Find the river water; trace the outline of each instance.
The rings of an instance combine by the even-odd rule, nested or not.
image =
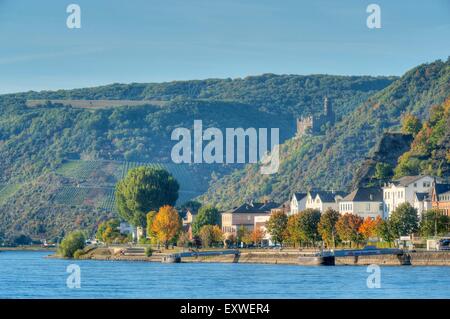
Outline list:
[[[380,266],[380,288],[368,288],[367,279],[372,273],[364,266],[337,266],[331,267],[247,264],[215,264],[204,263],[166,264],[142,262],[108,261],[91,261],[47,259],[48,252],[12,251],[1,251],[0,256],[0,298],[237,298],[426,298],[450,298],[450,267]],[[66,281],[71,274],[67,272],[67,267],[72,264],[78,265],[80,270],[80,288],[69,288],[74,281]],[[369,286],[376,286],[377,281],[369,280]]]

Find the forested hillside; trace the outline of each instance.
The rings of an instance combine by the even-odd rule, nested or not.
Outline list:
[[[431,108],[429,119],[425,121],[419,131],[414,133],[414,139],[411,145],[411,149],[403,154],[400,158],[397,166],[394,171],[396,177],[421,174],[433,174],[447,179],[450,175],[450,96],[442,104],[436,105]]]
[[[150,84],[115,84],[101,87],[50,92],[28,92],[0,96],[0,235],[8,238],[23,233],[32,237],[49,238],[63,235],[66,230],[77,228],[84,221],[91,229],[96,226],[92,221],[111,214],[111,189],[127,163],[160,164],[171,164],[170,151],[175,141],[170,140],[171,131],[178,126],[192,128],[194,119],[201,119],[205,127],[279,127],[282,141],[293,136],[296,116],[321,113],[324,95],[331,98],[339,120],[370,96],[392,83],[393,77],[355,77],[320,75],[305,76],[268,74],[240,79],[218,79]],[[209,182],[239,167],[239,165],[187,165],[180,174],[183,200],[207,190]],[[109,107],[102,101],[102,108],[91,109],[67,106],[74,100],[115,100],[114,107]],[[117,100],[145,100],[149,104],[133,106],[119,106]],[[27,100],[43,100],[42,105],[27,106]],[[48,100],[63,100],[65,103],[52,103]]]
[[[300,139],[288,140],[281,148],[281,163],[279,173],[271,175],[263,175],[259,174],[257,165],[250,165],[218,180],[201,199],[218,205],[222,208],[227,208],[238,204],[245,200],[255,199],[266,196],[277,201],[287,200],[290,194],[295,191],[303,191],[313,187],[332,190],[349,190],[353,176],[366,157],[370,155],[385,131],[399,131],[401,116],[407,112],[415,115],[422,120],[427,119],[432,106],[442,103],[450,94],[450,59],[445,62],[437,61],[433,63],[421,65],[409,71],[399,79],[386,88],[370,97],[334,127],[328,130],[324,136],[304,136]],[[448,125],[444,123],[444,131],[448,134]]]

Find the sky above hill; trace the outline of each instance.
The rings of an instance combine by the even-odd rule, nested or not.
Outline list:
[[[50,89],[85,87],[111,83],[150,82],[212,78],[242,77],[266,73],[368,75],[400,75],[416,65],[438,59],[446,59],[450,54],[450,0],[424,1],[420,0],[398,1],[385,0],[311,1],[287,0],[135,0],[131,1],[115,0],[42,0],[38,1],[0,0],[0,93]],[[81,29],[68,29],[66,8],[73,2],[81,7]],[[367,5],[377,3],[381,9],[381,29],[367,28]]]

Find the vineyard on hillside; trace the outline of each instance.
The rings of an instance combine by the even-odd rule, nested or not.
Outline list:
[[[82,187],[64,186],[60,188],[54,196],[53,200],[55,204],[73,206],[89,206],[103,209],[110,212],[115,212],[114,199],[114,189],[106,187]]]
[[[115,212],[115,206],[114,187],[117,182],[125,177],[129,170],[141,166],[147,166],[165,169],[171,173],[180,184],[179,198],[176,204],[181,204],[202,194],[202,182],[196,176],[192,169],[186,164],[163,163],[129,162],[94,160],[85,161],[83,160],[72,160],[66,162],[55,171],[59,175],[71,179],[71,185],[61,186],[53,197],[53,202],[58,205],[77,206],[88,206],[103,209],[110,212]]]
[[[19,184],[0,184],[0,204],[6,201],[9,197],[13,195],[20,189],[21,185]]]
[[[65,163],[55,171],[56,173],[66,177],[72,178],[78,181],[92,180],[95,184],[114,184],[123,176],[123,162],[106,161],[98,160],[73,160]]]

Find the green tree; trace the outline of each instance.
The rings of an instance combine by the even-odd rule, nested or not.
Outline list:
[[[67,257],[70,258],[74,257],[74,254],[77,250],[82,249],[85,247],[85,243],[86,239],[84,232],[80,231],[75,231],[70,233],[63,239],[58,248],[58,254],[63,257]]]
[[[163,169],[159,169],[151,167],[144,166],[131,169],[125,178],[117,183],[115,195],[117,208],[120,216],[134,226],[140,226],[145,228],[146,220],[146,213],[153,210],[155,211],[165,205],[174,205],[178,197],[179,184],[176,180],[170,173]]]
[[[111,243],[115,241],[122,241],[127,237],[121,235],[119,229],[120,224],[119,220],[115,219],[110,219],[110,220],[100,223],[97,230],[96,234],[96,238],[101,241],[105,243]]]
[[[375,230],[376,236],[380,238],[389,243],[391,243],[394,241],[395,237],[394,233],[393,233],[391,225],[389,220],[381,220],[376,226]]]
[[[250,243],[251,240],[250,235],[251,231],[246,227],[242,225],[237,229],[236,240],[236,241],[239,245],[242,242],[248,244],[246,243]]]
[[[378,162],[375,167],[375,172],[373,178],[377,179],[380,183],[382,183],[388,181],[393,175],[393,169],[391,165],[387,163],[379,162]]]
[[[352,244],[353,243],[359,243],[361,240],[361,236],[359,232],[360,227],[363,222],[363,218],[362,218],[355,214],[351,214],[347,213],[348,214],[341,215],[339,219],[336,224],[336,228],[339,238],[344,241],[348,241]]]
[[[417,158],[411,155],[411,152],[407,152],[402,155],[399,158],[398,164],[394,171],[395,175],[394,177],[396,178],[404,176],[413,175],[418,175],[420,172],[420,167],[421,163],[420,159]]]
[[[199,236],[202,242],[202,246],[206,248],[210,247],[214,244],[222,242],[223,238],[223,234],[219,226],[217,225],[203,225],[199,232]]]
[[[32,238],[26,235],[22,234],[14,238],[14,244],[21,245],[28,245],[32,244]]]
[[[221,225],[221,216],[219,210],[212,206],[202,206],[199,210],[197,215],[192,225],[192,229],[193,235],[197,235],[202,227],[206,225]]]
[[[417,232],[419,228],[419,219],[417,210],[413,207],[412,207],[410,203],[406,202],[401,204],[394,210],[389,218],[390,225],[393,233],[397,238],[401,236],[405,236],[410,235]]]
[[[284,213],[279,211],[272,213],[267,223],[267,229],[271,236],[273,241],[276,243],[280,243],[282,245],[284,241],[286,238],[286,231],[288,216]]]
[[[441,210],[435,209],[427,211],[422,214],[422,218],[420,224],[420,232],[421,236],[426,237],[444,235],[449,231],[450,224],[450,220],[449,216],[445,215]]]
[[[156,211],[150,211],[146,216],[146,228],[147,236],[151,241],[155,241],[157,238],[157,234],[154,232],[152,227],[154,219],[157,213]]]
[[[318,225],[320,221],[321,215],[320,211],[315,209],[307,209],[299,213],[299,224],[301,236],[303,241],[310,243],[314,246],[316,242],[320,240],[320,236],[318,230]]]
[[[177,242],[177,246],[180,247],[186,247],[190,246],[192,242],[191,241],[187,232],[183,231],[181,231],[178,237]]]
[[[303,239],[302,234],[300,230],[300,218],[299,214],[289,215],[287,222],[286,231],[286,239],[287,241],[295,246],[297,244],[301,245]]]
[[[327,247],[335,247],[337,240],[337,235],[336,224],[340,217],[341,216],[339,212],[330,208],[321,215],[319,224],[318,225],[318,231],[321,236]]]
[[[408,134],[412,134],[414,136],[419,132],[422,126],[422,124],[419,118],[410,113],[408,113],[403,116],[401,123],[402,125],[402,133]]]

